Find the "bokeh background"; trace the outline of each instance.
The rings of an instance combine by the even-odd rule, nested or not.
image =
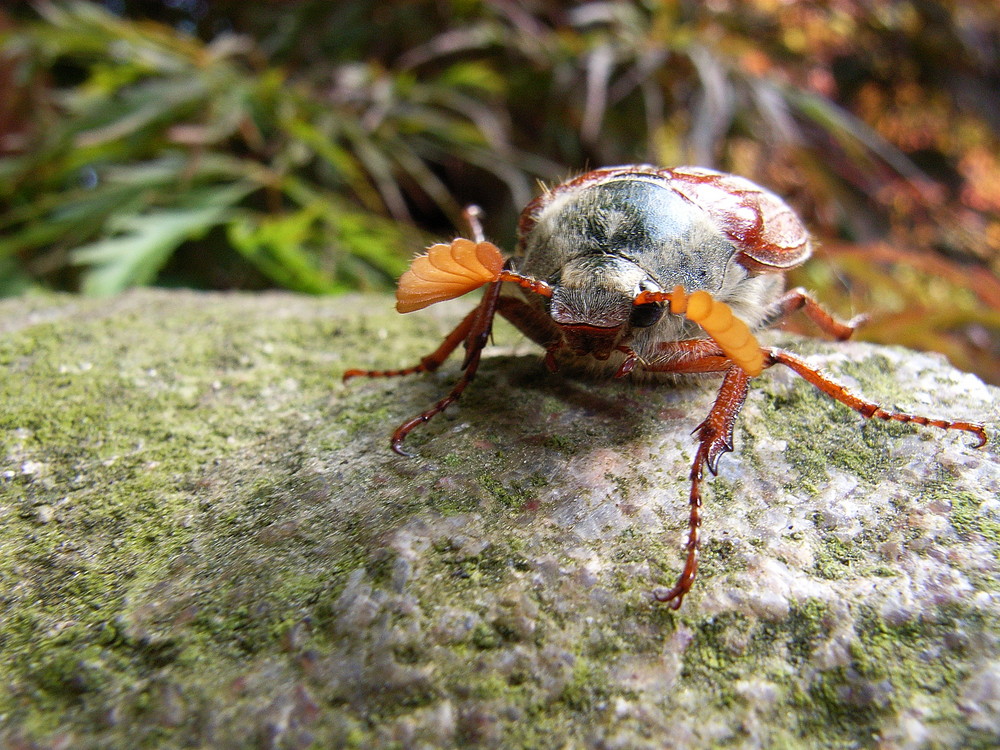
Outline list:
[[[0,11],[0,295],[62,292],[110,296],[138,284],[243,290],[282,288],[315,295],[389,289],[412,255],[430,241],[462,233],[461,208],[472,201],[485,208],[488,236],[510,249],[518,213],[539,187],[592,167],[620,163],[699,164],[745,175],[782,195],[799,211],[819,241],[815,259],[791,275],[842,316],[872,313],[861,338],[944,352],[954,364],[1000,385],[1000,2],[925,0],[554,2],[547,0],[262,0],[255,3],[195,0],[7,3]]]

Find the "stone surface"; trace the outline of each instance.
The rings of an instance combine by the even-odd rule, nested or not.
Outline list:
[[[703,566],[694,590],[676,614],[651,600],[654,587],[672,584],[682,562],[692,430],[710,406],[715,384],[674,386],[576,382],[544,372],[537,349],[502,330],[462,403],[410,436],[416,458],[404,459],[387,450],[391,429],[442,396],[458,370],[457,358],[436,375],[340,384],[343,368],[408,365],[430,350],[469,305],[460,301],[413,316],[395,316],[386,297],[327,299],[141,291],[107,302],[64,297],[0,302],[0,746],[36,748],[448,747],[613,748],[714,747],[994,747],[1000,737],[1000,460],[997,453],[999,392],[929,356],[892,348],[773,337],[870,397],[909,411],[987,422],[993,443],[977,451],[966,434],[863,421],[787,371],[771,370],[756,380],[730,453],[706,487]]]

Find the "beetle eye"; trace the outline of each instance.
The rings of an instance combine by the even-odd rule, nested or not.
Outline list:
[[[630,325],[635,328],[642,328],[654,325],[663,316],[664,308],[660,303],[645,303],[633,307],[630,317]]]

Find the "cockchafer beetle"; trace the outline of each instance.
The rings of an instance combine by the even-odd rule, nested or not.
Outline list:
[[[697,571],[701,512],[701,482],[705,465],[714,475],[720,455],[733,450],[734,423],[747,395],[749,380],[775,364],[785,365],[836,400],[867,417],[973,432],[980,448],[987,440],[983,424],[939,419],[888,410],[853,393],[801,359],[780,348],[760,346],[753,333],[801,310],[823,331],[839,341],[849,338],[861,319],[842,323],[829,314],[802,288],[785,292],[783,272],[804,262],[812,252],[807,230],[784,200],[744,178],[699,167],[662,168],[638,165],[597,169],[545,191],[523,210],[518,224],[518,244],[514,257],[505,261],[498,248],[484,239],[475,209],[468,212],[474,238],[434,245],[401,276],[397,291],[397,310],[404,313],[487,286],[483,299],[432,353],[410,368],[386,371],[348,370],[343,377],[385,377],[435,371],[461,343],[466,347],[461,376],[450,392],[428,410],[401,424],[391,437],[392,450],[406,456],[401,444],[409,433],[458,399],[475,375],[497,313],[545,349],[545,362],[551,371],[567,365],[618,378],[631,374],[658,377],[719,373],[723,382],[707,418],[695,429],[698,446],[690,474],[689,527],[684,568],[672,590],[653,592],[656,599],[677,609],[692,586]]]

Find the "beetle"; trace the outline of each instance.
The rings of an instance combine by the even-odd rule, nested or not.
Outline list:
[[[802,288],[785,291],[784,272],[804,262],[812,254],[808,231],[793,210],[775,194],[742,177],[699,167],[659,168],[648,164],[596,169],[544,191],[526,206],[519,219],[517,250],[506,261],[498,248],[484,239],[476,208],[467,213],[474,238],[433,245],[401,277],[397,290],[397,311],[406,313],[486,286],[482,300],[432,353],[406,369],[381,371],[347,370],[342,378],[399,376],[436,370],[461,343],[465,349],[462,373],[451,391],[432,407],[398,426],[391,439],[391,448],[403,456],[405,436],[456,401],[474,378],[495,317],[498,313],[545,350],[545,364],[552,371],[567,367],[606,377],[634,376],[655,379],[718,374],[723,381],[707,417],[694,429],[698,446],[690,473],[689,516],[684,568],[672,589],[653,591],[655,599],[677,609],[692,586],[697,572],[701,521],[701,486],[705,467],[715,475],[720,456],[733,450],[734,424],[748,393],[749,381],[777,363],[789,368],[828,395],[869,419],[893,420],[973,433],[980,448],[988,441],[983,424],[932,418],[886,409],[855,394],[794,354],[777,347],[762,347],[753,334],[800,310],[833,339],[847,340],[864,318],[839,322]]]

